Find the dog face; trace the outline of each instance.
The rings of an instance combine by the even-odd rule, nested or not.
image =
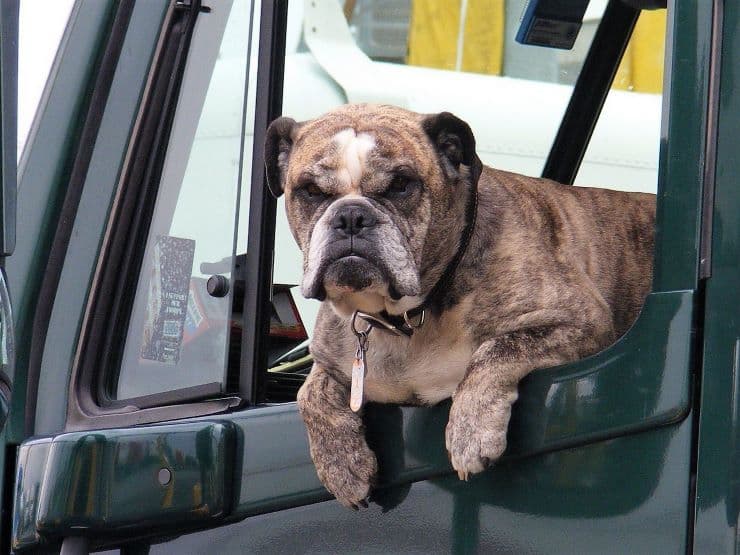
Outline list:
[[[464,223],[464,210],[469,191],[480,175],[481,164],[476,154],[474,137],[468,125],[451,114],[421,115],[391,106],[346,105],[313,121],[298,123],[289,118],[279,118],[272,123],[267,132],[265,155],[268,185],[275,196],[285,193],[287,217],[292,232],[303,253],[302,293],[308,298],[327,299],[338,314],[346,316],[357,310],[398,314],[419,304],[441,273],[455,249]]]

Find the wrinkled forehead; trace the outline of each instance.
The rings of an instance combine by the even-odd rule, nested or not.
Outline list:
[[[304,125],[296,139],[289,174],[292,181],[303,175],[331,175],[337,186],[348,190],[359,190],[361,181],[370,172],[392,171],[396,166],[408,166],[423,174],[422,161],[428,158],[429,142],[417,121],[388,121],[384,118],[350,119],[328,118],[309,122]]]

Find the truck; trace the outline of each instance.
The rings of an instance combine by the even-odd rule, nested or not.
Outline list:
[[[466,0],[456,5],[425,0],[262,0],[76,0],[21,156],[16,153],[18,1],[0,2],[0,218],[0,500],[0,553],[737,553],[740,508],[740,187],[739,129],[740,2],[732,0]],[[443,442],[450,401],[427,407],[368,404],[362,417],[381,472],[367,508],[354,512],[339,505],[318,481],[294,398],[311,366],[310,340],[317,304],[299,298],[301,258],[288,230],[283,208],[265,188],[263,144],[268,123],[280,115],[309,119],[345,102],[386,102],[422,112],[451,111],[471,123],[484,164],[573,184],[653,192],[658,196],[652,289],[634,326],[606,350],[574,363],[536,370],[521,383],[503,458],[486,471],[462,482],[451,468]]]

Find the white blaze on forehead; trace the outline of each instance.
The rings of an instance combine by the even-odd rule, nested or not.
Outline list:
[[[375,146],[375,140],[371,135],[364,133],[356,134],[354,129],[349,128],[339,132],[334,136],[333,141],[339,146],[339,164],[337,170],[337,176],[340,182],[344,185],[351,188],[358,188],[364,169],[368,154]]]

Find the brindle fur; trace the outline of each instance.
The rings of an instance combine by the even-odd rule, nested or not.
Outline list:
[[[380,402],[432,404],[452,395],[453,401],[446,430],[446,443],[452,464],[461,478],[481,471],[504,452],[511,407],[517,397],[517,383],[532,370],[576,360],[599,351],[619,338],[634,323],[651,283],[655,201],[652,195],[568,186],[484,167],[478,181],[478,213],[472,240],[456,272],[452,287],[428,315],[426,324],[409,339],[373,330],[367,355],[366,398]],[[265,150],[270,187],[287,193],[286,207],[291,228],[306,257],[313,227],[330,204],[351,194],[372,197],[383,189],[388,168],[400,160],[416,169],[424,190],[413,206],[379,205],[402,232],[418,272],[421,299],[432,288],[456,251],[463,228],[467,193],[479,170],[472,137],[449,140],[450,134],[466,135],[448,116],[425,116],[388,106],[350,105],[301,125],[284,118],[272,125]],[[298,406],[306,423],[312,455],[320,479],[342,504],[355,507],[364,504],[377,472],[376,458],[365,442],[361,419],[348,408],[349,373],[356,346],[346,312],[331,309],[331,294],[320,310],[311,347],[316,364],[298,395]],[[369,155],[359,187],[341,189],[331,177],[338,163],[332,163],[333,135],[347,127],[374,136],[377,145]],[[292,197],[295,186],[307,171],[335,196],[313,212]],[[386,301],[386,308],[398,314],[419,300]]]

